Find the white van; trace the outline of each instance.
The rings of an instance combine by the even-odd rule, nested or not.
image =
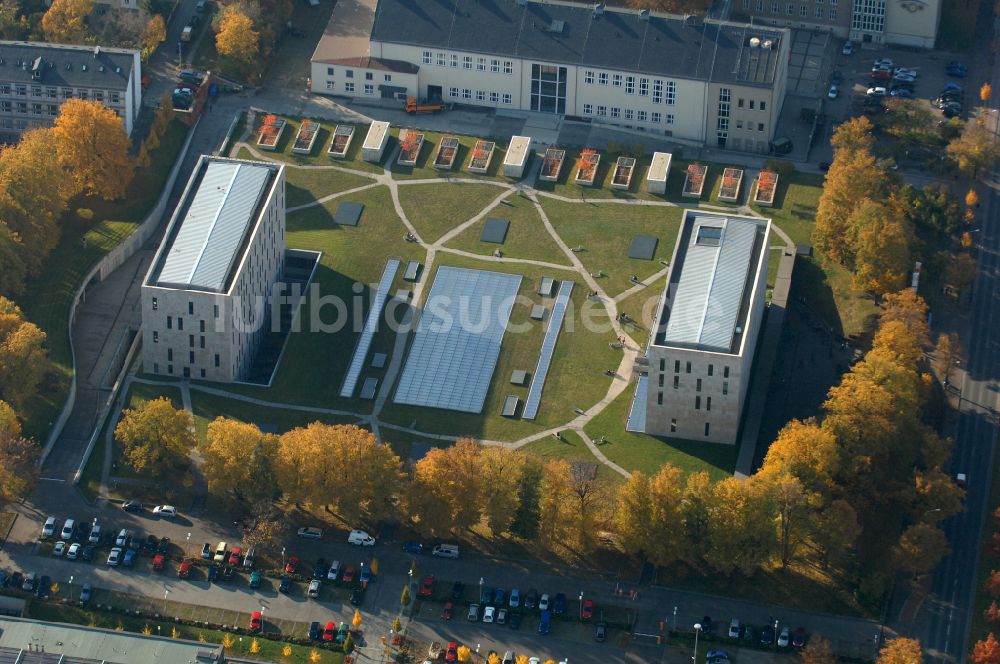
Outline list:
[[[352,530],[349,535],[348,539],[348,543],[363,546],[374,546],[376,540],[366,532],[361,530]]]
[[[459,558],[459,548],[457,545],[449,544],[439,544],[434,547],[432,551],[432,555],[440,557],[456,559]]]

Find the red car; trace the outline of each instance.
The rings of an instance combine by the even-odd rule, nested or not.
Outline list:
[[[177,575],[180,578],[184,579],[189,577],[192,564],[190,560],[185,560],[181,562],[178,568]]]
[[[153,559],[152,564],[152,570],[158,572],[163,570],[165,561],[165,557],[161,554],[157,554]]]
[[[454,606],[452,602],[446,602],[443,607],[441,614],[441,618],[444,620],[451,620],[452,618]]]
[[[432,597],[434,589],[434,575],[430,575],[423,578],[418,594],[422,597]]]
[[[336,626],[334,622],[330,620],[326,625],[322,635],[322,640],[325,642],[329,642],[334,640],[337,632]]]
[[[239,566],[241,559],[241,547],[234,547],[229,556],[228,561],[229,566]]]
[[[256,632],[262,631],[263,627],[263,619],[261,611],[255,611],[251,616],[249,622],[249,630]]]
[[[593,600],[589,599],[584,599],[581,609],[581,616],[582,620],[590,620],[593,616],[594,608],[594,604]]]
[[[354,580],[356,572],[354,566],[348,566],[343,572],[341,578],[344,583],[350,583]]]
[[[445,656],[445,661],[452,662],[457,661],[457,650],[458,646],[457,642],[450,642],[448,645]]]
[[[297,571],[299,563],[299,559],[295,556],[290,556],[287,560],[285,567],[285,572],[289,574],[293,574]]]
[[[871,78],[877,80],[889,80],[892,76],[892,72],[888,70],[882,69],[878,69],[871,72]]]

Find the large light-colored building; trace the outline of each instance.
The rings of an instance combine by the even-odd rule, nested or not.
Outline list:
[[[285,249],[285,173],[282,165],[202,156],[179,202],[142,287],[143,369],[148,373],[227,382],[244,380],[271,321],[273,288],[283,272]]]
[[[137,634],[108,629],[12,617],[0,617],[0,662],[32,664],[71,662],[75,664],[151,664],[223,664],[226,660],[224,646],[161,636]]]
[[[685,215],[675,247],[666,288],[657,311],[657,327],[647,347],[645,384],[637,392],[637,401],[644,399],[644,431],[649,434],[727,444],[735,444],[750,379],[753,360],[765,305],[770,220],[688,209]],[[633,405],[633,420],[637,406],[642,408],[643,402]]]
[[[439,98],[452,103],[555,114],[649,132],[693,144],[755,152],[768,152],[784,99],[791,39],[786,29],[565,2],[529,0],[338,0],[329,25],[312,56],[311,88],[314,93],[366,98]]]
[[[739,0],[733,4],[734,17],[792,28],[829,31],[841,39],[850,39],[860,44],[897,45],[934,49],[942,8],[942,0]]]
[[[0,41],[0,139],[11,140],[30,127],[51,125],[65,101],[72,98],[96,100],[115,111],[122,120],[126,132],[131,134],[141,106],[141,66],[139,50],[28,42]]]

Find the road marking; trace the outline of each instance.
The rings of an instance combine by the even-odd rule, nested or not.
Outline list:
[[[65,483],[67,480],[62,478],[40,477],[39,479],[43,481],[46,481],[61,482]]]

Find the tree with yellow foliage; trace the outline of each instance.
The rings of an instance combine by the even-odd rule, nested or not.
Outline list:
[[[309,652],[309,661],[314,664],[318,663],[322,658],[321,654],[316,650],[314,649]]]
[[[857,204],[847,220],[853,255],[853,275],[852,284],[855,289],[878,295],[901,288],[906,282],[911,259],[910,248],[913,241],[913,233],[897,206],[884,204],[865,198]]]
[[[86,29],[85,20],[93,10],[93,0],[53,0],[52,4],[42,17],[42,28],[46,41],[71,44],[83,43],[86,36]]]
[[[183,409],[175,409],[167,396],[140,403],[137,408],[124,410],[123,415],[115,429],[115,437],[122,444],[125,457],[136,472],[156,475],[173,466],[181,465],[186,462],[189,451],[195,444],[192,415]]]
[[[462,645],[457,648],[457,658],[459,662],[466,662],[470,660],[472,654],[471,650],[468,646]]]
[[[251,641],[249,648],[249,652],[252,654],[259,654],[261,649],[261,648],[255,636]]]
[[[153,53],[158,47],[161,42],[165,41],[166,37],[166,26],[163,16],[159,14],[153,14],[148,21],[143,32],[142,40],[143,44],[143,53],[147,57]]]
[[[487,664],[502,664],[499,655],[495,652],[490,652],[487,658]]]
[[[42,379],[49,367],[47,352],[45,348],[46,336],[37,326],[25,319],[21,309],[10,300],[0,296],[0,398],[15,407],[20,407],[35,394]]]
[[[86,101],[74,98],[66,101],[61,107],[53,129],[59,162],[66,176],[74,182],[78,191],[99,196],[107,200],[113,200],[123,197],[132,178],[134,165],[129,153],[130,140],[119,117],[110,109],[99,102],[91,100]]]
[[[1000,143],[998,143],[993,131],[975,123],[968,123],[962,132],[947,145],[946,152],[955,162],[964,175],[975,178],[979,172],[993,164],[1000,155]]]
[[[353,616],[352,621],[352,625],[355,630],[359,630],[361,626],[362,622],[362,617],[359,609],[356,609]]]
[[[278,448],[277,436],[262,433],[256,425],[219,417],[208,425],[206,439],[200,446],[203,459],[202,469],[211,491],[221,493],[231,491],[238,497],[253,502],[274,498],[278,490],[276,477],[273,470]]]
[[[876,664],[923,664],[923,655],[919,641],[914,639],[902,638],[896,638],[889,641],[882,647],[876,660]]]
[[[989,102],[992,94],[992,88],[990,83],[984,83],[981,87],[979,93],[979,97],[982,102],[985,103]]]
[[[247,63],[252,63],[259,54],[260,44],[260,35],[254,28],[253,21],[235,5],[228,5],[218,22],[218,31],[216,35],[216,49],[222,55]]]

